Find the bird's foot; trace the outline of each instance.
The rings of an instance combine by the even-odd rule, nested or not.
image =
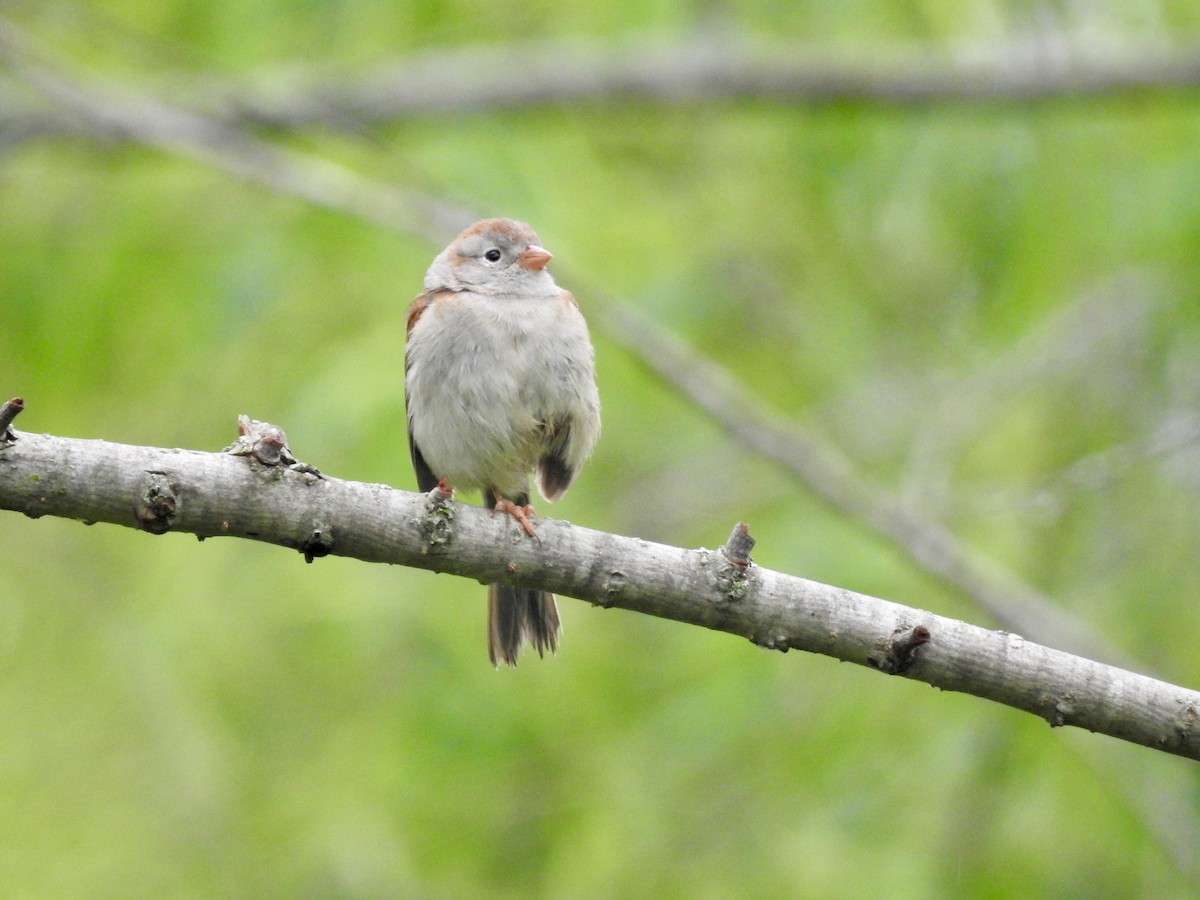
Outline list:
[[[531,520],[536,518],[536,513],[531,505],[519,505],[503,497],[498,497],[492,513],[503,512],[513,517],[528,536],[540,541],[540,538],[535,531]]]

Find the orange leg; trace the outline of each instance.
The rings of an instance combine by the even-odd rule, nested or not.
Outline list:
[[[427,496],[432,504],[440,506],[444,505],[453,497],[454,491],[453,486],[449,484],[446,478],[442,477],[431,491],[428,492]]]

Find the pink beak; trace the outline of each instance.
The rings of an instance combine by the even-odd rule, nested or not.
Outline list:
[[[540,246],[534,245],[529,245],[521,254],[517,260],[517,264],[522,268],[538,270],[543,269],[552,258],[552,254]]]

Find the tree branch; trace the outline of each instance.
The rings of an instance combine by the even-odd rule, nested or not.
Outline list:
[[[521,45],[444,48],[388,62],[356,79],[337,84],[308,75],[256,86],[195,87],[190,101],[227,120],[280,126],[385,121],[406,116],[596,101],[640,99],[677,105],[727,99],[760,99],[809,106],[850,103],[892,106],[993,102],[1024,103],[1059,97],[1094,97],[1135,94],[1153,90],[1194,90],[1200,86],[1200,47],[1165,52],[1161,47],[1108,48],[1106,53],[1060,40],[1025,40],[988,48],[883,47],[860,56],[835,55],[812,45],[781,42],[757,36],[724,34],[673,41],[627,40],[619,43],[558,41]]]
[[[619,42],[560,40],[498,46],[443,47],[386,62],[354,78],[338,78],[307,65],[293,65],[242,83],[179,75],[160,79],[161,93],[179,105],[232,126],[256,125],[283,128],[329,127],[352,130],[364,125],[426,115],[600,101],[637,99],[674,105],[729,100],[756,99],[812,106],[846,103],[889,107],[957,103],[1029,103],[1048,99],[1125,96],[1154,91],[1195,91],[1200,85],[1200,48],[1125,45],[1099,48],[1054,34],[1032,35],[1000,45],[945,48],[892,46],[853,56],[751,34],[699,34],[671,41],[628,39]],[[79,130],[70,118],[11,99],[0,107],[0,131],[25,136]]]
[[[239,440],[224,453],[143,447],[18,432],[0,447],[0,507],[35,517],[49,515],[121,525],[159,534],[171,531],[260,540],[303,552],[308,560],[330,554],[446,572],[487,582],[502,581],[546,589],[608,607],[617,607],[740,635],[765,648],[807,650],[998,702],[1038,715],[1054,726],[1076,726],[1193,759],[1200,759],[1200,693],[1029,642],[1014,634],[989,630],[920,610],[755,566],[748,561],[749,535],[739,525],[724,551],[689,550],[591,530],[548,518],[539,521],[540,542],[528,540],[506,519],[474,507],[389,488],[323,476],[311,467],[292,462],[281,431],[267,426],[243,429]]]

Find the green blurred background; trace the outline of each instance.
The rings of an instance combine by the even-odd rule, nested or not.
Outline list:
[[[1191,896],[1200,891],[1200,789],[1195,764],[821,657],[764,652],[735,637],[563,600],[564,644],[559,657],[497,672],[486,664],[483,587],[465,580],[329,557],[307,566],[299,555],[245,541],[206,541],[0,514],[0,895],[28,897],[228,896],[461,897]],[[719,545],[737,519],[750,522],[760,564],[994,627],[995,619],[790,475],[746,450],[598,325],[597,303],[618,296],[731,372],[751,395],[834,444],[861,468],[1165,679],[1200,688],[1200,445],[1200,101],[1195,90],[1150,89],[1130,96],[899,105],[728,97],[702,103],[623,98],[427,113],[373,122],[257,130],[263,139],[387,183],[533,223],[594,324],[605,426],[597,453],[567,497],[541,514],[684,546]],[[454,234],[389,229],[135,141],[13,127],[7,116],[56,108],[30,84],[30,67],[0,64],[0,245],[0,395],[26,398],[18,429],[215,451],[232,441],[239,412],[284,426],[299,457],[338,477],[414,487],[403,437],[403,315],[433,254]],[[1200,7],[1190,0],[1099,3],[664,3],[524,4],[101,0],[0,3],[0,13],[77,81],[192,103],[212,84],[340,83],[395,58],[517,43],[532,56],[544,40],[587,40],[594,51],[702,37],[792,43],[796,55],[865,66],[900,50],[932,63],[963,52],[1164,54],[1200,42]]]

